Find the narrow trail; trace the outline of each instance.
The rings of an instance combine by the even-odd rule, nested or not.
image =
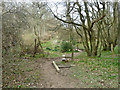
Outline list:
[[[81,83],[81,82],[77,80],[70,77],[69,73],[71,73],[70,68],[62,68],[60,72],[58,73],[54,67],[53,68],[52,61],[59,61],[61,60],[57,58],[53,58],[51,59],[46,59],[44,63],[43,63],[41,68],[41,72],[43,79],[38,85],[38,87],[47,88],[80,88],[82,84]]]
[[[51,63],[53,62],[51,61],[46,61],[43,66],[42,69],[41,73],[43,74],[43,78],[45,86],[43,87],[48,88],[72,88],[76,87],[76,83],[72,80],[71,79],[67,74],[68,73],[60,72],[61,73],[56,72],[55,68],[53,67]]]

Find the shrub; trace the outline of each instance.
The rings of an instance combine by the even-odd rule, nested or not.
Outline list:
[[[61,51],[64,52],[71,51],[72,49],[72,44],[71,43],[66,41],[62,41],[61,46]]]
[[[46,50],[53,50],[51,48],[47,47],[46,46]]]
[[[73,40],[73,45],[76,45],[76,40]]]
[[[60,46],[55,46],[54,49],[54,51],[59,51],[60,50]]]

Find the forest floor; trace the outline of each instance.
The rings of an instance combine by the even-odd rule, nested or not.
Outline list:
[[[33,84],[33,86],[29,84],[30,86],[39,88],[79,88],[84,86],[80,83],[82,82],[78,80],[73,78],[70,76],[72,73],[71,68],[73,67],[67,68],[60,68],[60,72],[57,72],[53,65],[52,66],[52,61],[54,61],[58,64],[64,66],[65,64],[65,66],[67,65],[68,66],[72,63],[68,62],[64,63],[63,61],[61,64],[61,60],[62,61],[60,57],[58,58],[41,58],[37,59],[35,63],[32,64],[34,64],[34,68],[38,69],[39,71],[40,69],[40,79],[36,82],[38,82],[35,87]],[[76,56],[80,54],[79,52],[78,52],[73,54]],[[70,54],[67,54],[67,56],[70,56]],[[26,75],[30,75],[30,73],[28,74]],[[32,73],[34,72],[30,72]]]
[[[112,61],[111,53],[109,52],[105,52],[100,58],[96,57],[90,57],[92,58],[86,57],[84,52],[76,52],[74,61],[65,62],[61,62],[61,58],[63,57],[54,57],[48,58],[50,57],[44,58],[20,58],[22,59],[15,58],[7,59],[3,61],[3,67],[2,65],[3,71],[3,76],[2,74],[3,82],[3,87],[5,87],[10,88],[8,87],[17,88],[117,88],[118,86],[118,58],[119,58],[117,54],[114,55],[114,61]],[[75,66],[68,68],[60,68],[60,72],[58,73],[52,64],[52,61],[54,61],[59,65],[75,65]],[[68,56],[71,54],[69,53],[65,54]]]
[[[7,63],[8,67],[4,66],[6,67],[3,66],[3,85],[5,85],[2,87],[7,87],[22,88],[26,87],[43,88],[80,88],[82,86],[83,88],[83,86],[80,81],[76,79],[72,78],[71,78],[70,74],[72,73],[71,68],[73,67],[67,68],[61,68],[59,74],[56,70],[52,64],[52,61],[54,61],[59,64],[66,65],[70,65],[70,63],[69,62],[65,63],[61,63],[61,58],[39,58],[35,60],[24,59],[16,61],[14,63],[10,61]],[[75,55],[79,55],[79,53],[75,53]],[[4,76],[6,73],[7,77],[5,76]],[[70,55],[69,53],[68,56]]]
[[[41,71],[41,72],[43,76],[43,81],[40,81],[40,82],[37,87],[53,88],[78,88],[83,87],[82,82],[80,80],[74,79],[71,77],[70,76],[72,72],[71,69],[73,67],[67,68],[60,68],[60,72],[58,73],[52,64],[52,61],[56,61],[54,62],[59,63],[61,62],[61,58],[54,58],[50,59],[51,58],[43,60],[46,61],[42,64]],[[64,65],[68,65],[69,67],[70,63],[69,62],[65,62],[67,63],[64,63]],[[78,53],[75,53],[75,55],[78,55]]]

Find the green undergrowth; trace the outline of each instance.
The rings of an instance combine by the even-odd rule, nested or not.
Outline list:
[[[3,59],[4,61],[3,60],[2,71],[3,71],[2,76],[2,80],[3,78],[2,82],[3,88],[25,88],[36,87],[38,82],[40,82],[38,81],[42,79],[42,78],[39,67],[37,67],[41,65],[39,64],[42,63],[42,60],[37,63],[35,63],[39,60],[33,59],[35,60],[26,59],[15,58],[11,59]]]
[[[87,57],[86,53],[84,52],[83,52],[78,56],[76,56],[74,61],[71,61],[71,63],[76,65],[76,67],[71,68],[72,72],[71,76],[73,76],[73,77],[82,81],[83,85],[85,85],[85,87],[90,88],[90,87],[95,88],[117,88],[118,86],[118,65],[119,55],[117,53],[117,48],[119,47],[116,47],[114,51],[114,55],[112,55],[111,51],[103,51],[101,57]]]

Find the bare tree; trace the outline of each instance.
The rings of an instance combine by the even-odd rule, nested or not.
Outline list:
[[[118,2],[106,2],[106,7],[105,12],[107,15],[104,20],[104,24],[102,24],[104,31],[103,29],[102,38],[104,43],[103,44],[103,50],[111,50],[111,46],[112,44],[114,49],[117,44],[117,40],[118,32],[117,30],[118,26]],[[109,9],[111,8],[114,10]]]
[[[24,10],[22,6],[19,6],[19,4],[12,2],[11,3],[3,2],[2,4],[3,8],[2,19],[2,26],[3,26],[2,30],[3,28],[2,33],[2,41],[3,53],[5,50],[6,54],[9,50],[15,50],[11,48],[13,48],[17,45],[18,45],[20,40],[19,38],[20,28],[24,28],[24,29],[28,27],[26,26],[29,26],[28,22],[26,21],[28,21],[26,16],[24,12]]]
[[[98,49],[99,43],[99,35],[97,39],[96,37],[96,32],[97,32],[99,31],[95,31],[93,27],[95,23],[97,23],[102,20],[105,16],[103,12],[101,16],[97,16],[96,18],[91,18],[90,13],[90,11],[88,7],[90,7],[89,4],[89,2],[83,1],[83,5],[81,5],[78,1],[78,0],[71,5],[74,5],[70,7],[69,15],[71,12],[77,12],[79,19],[80,17],[79,22],[81,23],[75,22],[74,18],[70,17],[72,18],[72,21],[67,21],[63,19],[58,17],[58,16],[53,13],[54,16],[59,20],[65,23],[68,23],[73,25],[77,30],[76,30],[78,34],[82,39],[82,40],[85,50],[86,51],[88,56],[97,56]],[[98,12],[100,12],[103,10],[98,10]],[[84,14],[81,12],[83,12],[87,15],[82,15]],[[84,34],[79,33],[79,31],[83,33]],[[87,21],[87,25],[86,23]]]
[[[73,36],[74,38],[73,33],[73,25],[69,24],[68,23],[69,34],[69,38],[71,39],[69,39],[71,43],[72,47],[72,55],[71,56],[72,60],[74,60],[74,56],[73,43]],[[69,11],[70,13],[70,0],[67,0],[66,3],[66,7],[67,9],[66,14],[66,18],[68,22],[71,22],[71,17]]]
[[[43,37],[44,39],[46,33],[50,33],[47,31],[51,30],[55,31],[53,29],[60,25],[60,22],[56,22],[58,21],[54,19],[52,14],[49,11],[46,5],[46,2],[38,2],[28,3],[24,3],[18,2],[20,3],[14,2],[3,2],[2,4],[3,8],[3,12],[2,15],[3,19],[2,20],[3,32],[2,36],[3,35],[2,41],[3,45],[2,44],[3,49],[3,53],[8,53],[9,51],[14,52],[13,50],[17,50],[19,47],[21,49],[19,50],[21,55],[28,54],[33,54],[33,57],[37,52],[45,54],[44,53],[43,48],[41,42],[42,44]],[[30,33],[31,35],[32,33],[32,40],[29,41],[31,41],[28,45],[26,41],[25,43],[24,37]],[[50,35],[46,36],[49,37],[49,36]],[[30,32],[28,33],[26,32]],[[17,49],[15,49],[16,47]],[[50,25],[52,26],[49,26]]]

